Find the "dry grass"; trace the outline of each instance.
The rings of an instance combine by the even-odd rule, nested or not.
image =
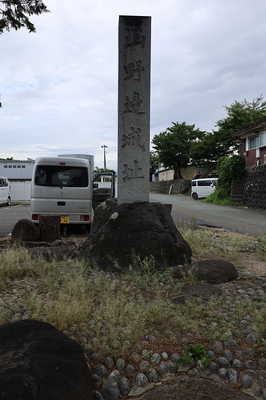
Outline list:
[[[204,305],[196,301],[177,306],[170,301],[171,294],[178,294],[181,286],[190,282],[178,282],[173,280],[170,271],[159,273],[153,270],[149,262],[140,264],[138,273],[129,272],[123,276],[90,269],[80,261],[66,260],[62,262],[46,262],[41,259],[31,258],[30,254],[25,248],[9,247],[0,252],[0,286],[3,299],[13,312],[20,304],[24,307],[29,317],[46,321],[71,335],[84,346],[91,342],[94,349],[106,353],[116,350],[122,353],[130,346],[139,341],[143,333],[161,335],[172,337],[180,332],[190,332],[204,340],[228,338],[238,322],[252,309],[252,323],[259,330],[261,325],[260,321],[266,316],[266,306],[255,309],[254,302],[248,301],[235,309],[230,321],[219,317],[223,305],[215,298]],[[194,259],[222,258],[232,262],[238,267],[253,273],[265,274],[265,254],[266,238],[256,239],[236,234],[205,229],[198,230],[183,226],[178,228],[183,236],[191,245]],[[8,322],[11,317],[3,312],[0,323]],[[250,265],[252,259],[254,264]],[[14,289],[16,294],[14,300]]]

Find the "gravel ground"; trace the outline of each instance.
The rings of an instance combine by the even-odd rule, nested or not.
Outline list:
[[[239,320],[237,309],[247,299],[252,299],[255,308],[263,308],[266,304],[266,277],[259,276],[253,277],[249,276],[240,270],[241,280],[219,285],[223,292],[221,299],[222,307],[219,312],[213,312],[212,319],[201,320],[201,324],[204,330],[204,324],[217,324],[217,332],[219,328],[219,319],[228,320],[234,328],[227,340],[204,341],[190,333],[170,332],[165,329],[163,334],[154,328],[150,331],[144,331],[138,343],[132,346],[128,342],[128,350],[122,354],[114,347],[111,352],[112,356],[97,352],[97,340],[93,331],[93,326],[83,326],[80,330],[75,327],[66,327],[64,333],[73,338],[83,346],[84,352],[93,375],[95,394],[96,400],[106,399],[115,400],[121,398],[138,396],[162,382],[170,382],[176,375],[184,374],[207,377],[232,386],[250,395],[256,399],[266,399],[266,356],[256,347],[258,336],[254,333],[251,321],[250,312]],[[31,318],[22,299],[21,292],[34,290],[34,283],[25,278],[17,281],[12,281],[8,290],[0,294],[0,312],[5,313],[10,321]],[[212,361],[206,369],[200,359],[189,365],[183,365],[179,356],[186,345],[204,343]],[[106,345],[106,354],[110,349]],[[265,324],[264,319],[260,323]]]

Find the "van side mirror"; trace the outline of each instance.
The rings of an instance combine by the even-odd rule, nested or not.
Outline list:
[[[98,183],[93,183],[93,187],[94,189],[98,188]]]

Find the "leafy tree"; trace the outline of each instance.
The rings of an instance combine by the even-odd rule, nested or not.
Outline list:
[[[181,171],[181,167],[187,167],[190,161],[190,151],[192,144],[203,138],[204,133],[198,129],[195,129],[195,125],[188,125],[184,122],[180,123],[176,122],[178,123],[173,123],[173,126],[167,129],[166,131],[154,136],[152,142],[154,147],[158,154],[160,162],[164,165],[165,168],[174,168],[174,179],[182,179]]]
[[[218,127],[218,138],[220,143],[222,143],[228,154],[234,150],[236,146],[232,141],[231,135],[236,132],[249,126],[266,117],[266,103],[263,99],[262,94],[251,102],[248,102],[245,98],[242,102],[236,101],[229,106],[224,107],[228,114],[226,118],[221,119],[216,122],[216,126]]]
[[[26,27],[30,32],[36,32],[36,29],[33,23],[29,19],[30,16],[35,15],[39,15],[43,13],[49,12],[46,6],[42,0],[0,0],[0,34],[2,34],[4,30],[10,31],[10,28],[14,28],[16,31],[22,27]]]
[[[152,176],[155,173],[159,166],[159,157],[157,153],[158,152],[152,151],[150,153],[150,181]]]
[[[217,162],[219,158],[228,154],[228,148],[224,142],[220,141],[219,132],[217,131],[213,131],[211,132],[206,132],[203,137],[202,140],[192,143],[190,151],[190,156],[192,164],[195,165],[207,166],[213,162]]]

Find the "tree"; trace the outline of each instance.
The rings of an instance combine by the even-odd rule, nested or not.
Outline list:
[[[21,27],[25,27],[31,32],[36,32],[36,29],[33,23],[29,20],[29,16],[35,15],[39,15],[43,13],[49,12],[46,6],[42,0],[0,0],[0,34],[2,34],[4,30],[10,31],[11,27],[18,31]]]
[[[150,180],[152,180],[152,175],[158,170],[159,164],[159,157],[156,151],[150,151]]]
[[[236,148],[236,144],[233,143],[231,135],[236,132],[249,126],[266,117],[266,103],[263,99],[262,94],[251,102],[248,102],[245,98],[242,102],[236,101],[229,106],[224,107],[227,112],[228,116],[215,122],[218,129],[218,136],[219,142],[223,143],[224,146],[227,150],[227,154],[230,154]]]
[[[156,150],[159,156],[159,161],[163,164],[165,168],[174,168],[174,179],[182,179],[181,171],[181,167],[187,167],[190,161],[190,151],[192,144],[203,138],[204,132],[200,131],[199,129],[195,129],[195,125],[188,125],[184,122],[180,123],[176,122],[178,123],[173,123],[173,126],[167,129],[166,131],[154,136],[152,141],[154,149]]]
[[[227,144],[220,140],[220,136],[218,131],[213,131],[211,132],[206,132],[203,137],[202,140],[192,143],[190,151],[190,156],[192,164],[195,165],[207,166],[214,162],[217,162],[220,157],[228,155],[228,149]]]

